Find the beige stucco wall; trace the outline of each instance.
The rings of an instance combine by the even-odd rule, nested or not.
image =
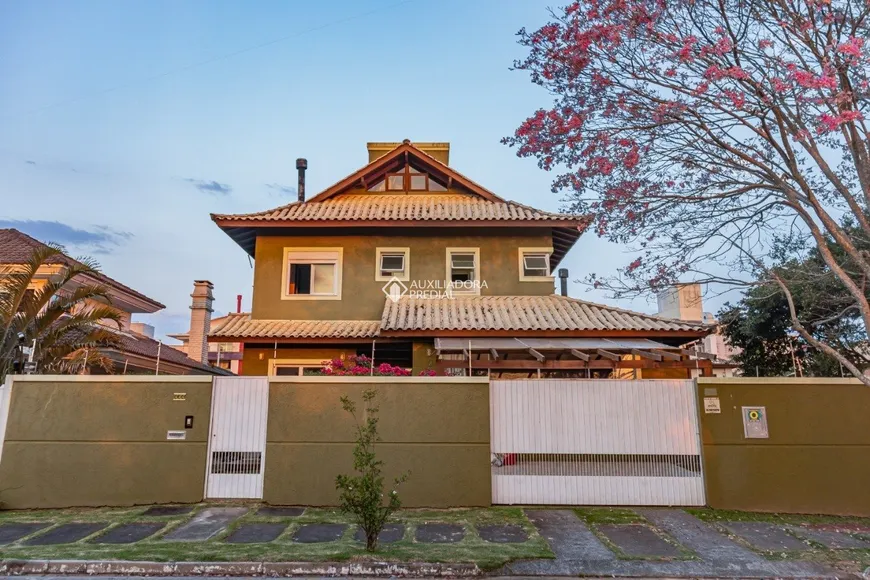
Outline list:
[[[335,236],[257,237],[252,317],[256,319],[307,319],[380,320],[384,307],[383,281],[375,280],[376,251],[378,247],[410,247],[410,281],[445,280],[446,274],[446,251],[447,247],[480,248],[481,281],[486,281],[485,295],[548,295],[554,292],[554,281],[520,281],[518,252],[521,247],[552,247],[552,241],[549,230],[540,229],[512,230],[490,235],[448,235],[429,228],[420,228],[416,235],[387,236]],[[343,247],[342,300],[282,299],[284,247]]]
[[[346,394],[362,408],[362,393],[371,387],[378,391],[377,403],[380,409],[379,431],[383,441],[376,446],[378,457],[384,461],[385,481],[391,482],[395,476],[407,470],[411,471],[410,479],[400,487],[400,497],[406,507],[440,507],[489,505],[491,500],[491,476],[489,436],[489,386],[485,379],[449,378],[375,378],[365,380],[358,379],[314,378],[290,381],[271,379],[264,498],[268,503],[290,505],[336,505],[335,477],[339,474],[351,474],[354,433],[353,419],[341,408],[340,397]]]
[[[13,380],[5,440],[0,461],[0,499],[7,508],[44,508],[82,506],[120,506],[140,504],[202,501],[203,495],[211,395],[211,377],[49,377]],[[186,431],[186,440],[167,441],[168,430]],[[184,430],[186,415],[194,415],[194,429]],[[174,393],[184,393],[184,400],[176,402]]]

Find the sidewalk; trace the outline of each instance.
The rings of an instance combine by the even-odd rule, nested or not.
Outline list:
[[[486,574],[516,576],[746,577],[858,577],[870,564],[870,519],[782,516],[706,510],[589,508],[541,509],[500,508],[452,510],[403,510],[382,535],[382,546],[375,556],[364,552],[357,529],[337,510],[239,505],[202,505],[143,508],[0,512],[0,574],[75,574],[171,576],[279,576],[302,575],[411,576],[466,576]]]

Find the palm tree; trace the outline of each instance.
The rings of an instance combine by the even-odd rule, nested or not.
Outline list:
[[[99,275],[96,263],[90,259],[72,260],[65,255],[59,245],[45,245],[35,249],[26,263],[20,264],[0,265],[0,384],[5,380],[5,376],[24,360],[22,347],[29,347],[35,343],[34,361],[38,372],[62,374],[78,372],[89,366],[97,365],[111,371],[110,362],[99,349],[118,345],[118,335],[104,325],[112,322],[120,328],[120,314],[110,306],[108,291],[105,287],[91,282]],[[42,267],[43,271],[51,269],[52,273],[44,283],[37,275]]]

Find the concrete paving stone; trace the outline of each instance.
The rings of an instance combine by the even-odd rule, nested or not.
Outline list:
[[[626,524],[624,525],[600,525],[596,528],[627,556],[636,557],[677,557],[681,555],[678,548],[662,538],[647,526],[640,524]]]
[[[111,529],[90,541],[90,543],[105,544],[125,544],[134,543],[145,539],[155,534],[165,527],[166,523],[150,522],[138,522],[119,525]]]
[[[477,527],[478,533],[483,540],[495,543],[525,543],[528,539],[528,534],[521,526],[515,525],[486,525]]]
[[[205,509],[196,514],[192,519],[165,536],[164,541],[204,541],[209,539],[221,532],[232,522],[247,513],[247,508],[241,507],[216,507]]]
[[[555,554],[557,560],[611,560],[617,558],[572,510],[526,510],[525,513],[548,543]]]
[[[415,536],[416,541],[424,543],[455,543],[461,541],[465,535],[465,530],[463,526],[456,524],[433,523],[429,524],[421,524],[416,527]]]
[[[393,543],[399,541],[404,538],[405,526],[402,524],[386,524],[378,536],[378,540],[379,544],[384,544]],[[353,539],[358,542],[365,542],[365,535],[361,528],[357,528]]]
[[[44,533],[34,537],[23,543],[30,546],[63,544],[73,543],[93,534],[106,527],[108,523],[71,523],[58,526]]]
[[[284,531],[287,527],[287,524],[277,523],[256,523],[254,524],[245,524],[240,526],[229,535],[225,541],[229,543],[266,543],[271,542],[278,538]]]
[[[792,526],[788,527],[797,535],[808,540],[818,543],[830,549],[866,549],[870,548],[870,541],[854,537],[845,532],[821,529],[815,529],[802,526]]]
[[[663,508],[645,508],[635,510],[658,528],[665,532],[680,544],[696,553],[701,559],[732,564],[757,562],[763,560],[761,556],[738,544],[714,528],[688,513],[679,509]]]
[[[301,526],[297,529],[293,535],[293,541],[299,543],[320,543],[336,541],[341,538],[347,526],[344,524],[310,524]]]
[[[0,525],[0,545],[9,544],[32,534],[47,527],[49,523],[12,523],[8,524]]]
[[[193,506],[185,505],[180,505],[178,506],[153,506],[146,510],[142,515],[145,516],[170,516],[183,515],[193,512]]]
[[[807,550],[811,549],[806,543],[788,533],[782,526],[766,522],[751,522],[740,521],[723,523],[724,527],[760,550],[773,551],[797,551]]]
[[[303,515],[305,507],[287,507],[265,506],[260,508],[257,512],[258,515],[281,517],[297,517]]]

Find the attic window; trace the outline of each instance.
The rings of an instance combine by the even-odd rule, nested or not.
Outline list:
[[[402,171],[386,174],[385,178],[377,182],[367,189],[371,192],[381,192],[385,191],[398,192],[406,192],[410,191],[419,192],[429,191],[434,192],[446,192],[447,188],[430,177],[427,173],[421,172],[407,164]]]

